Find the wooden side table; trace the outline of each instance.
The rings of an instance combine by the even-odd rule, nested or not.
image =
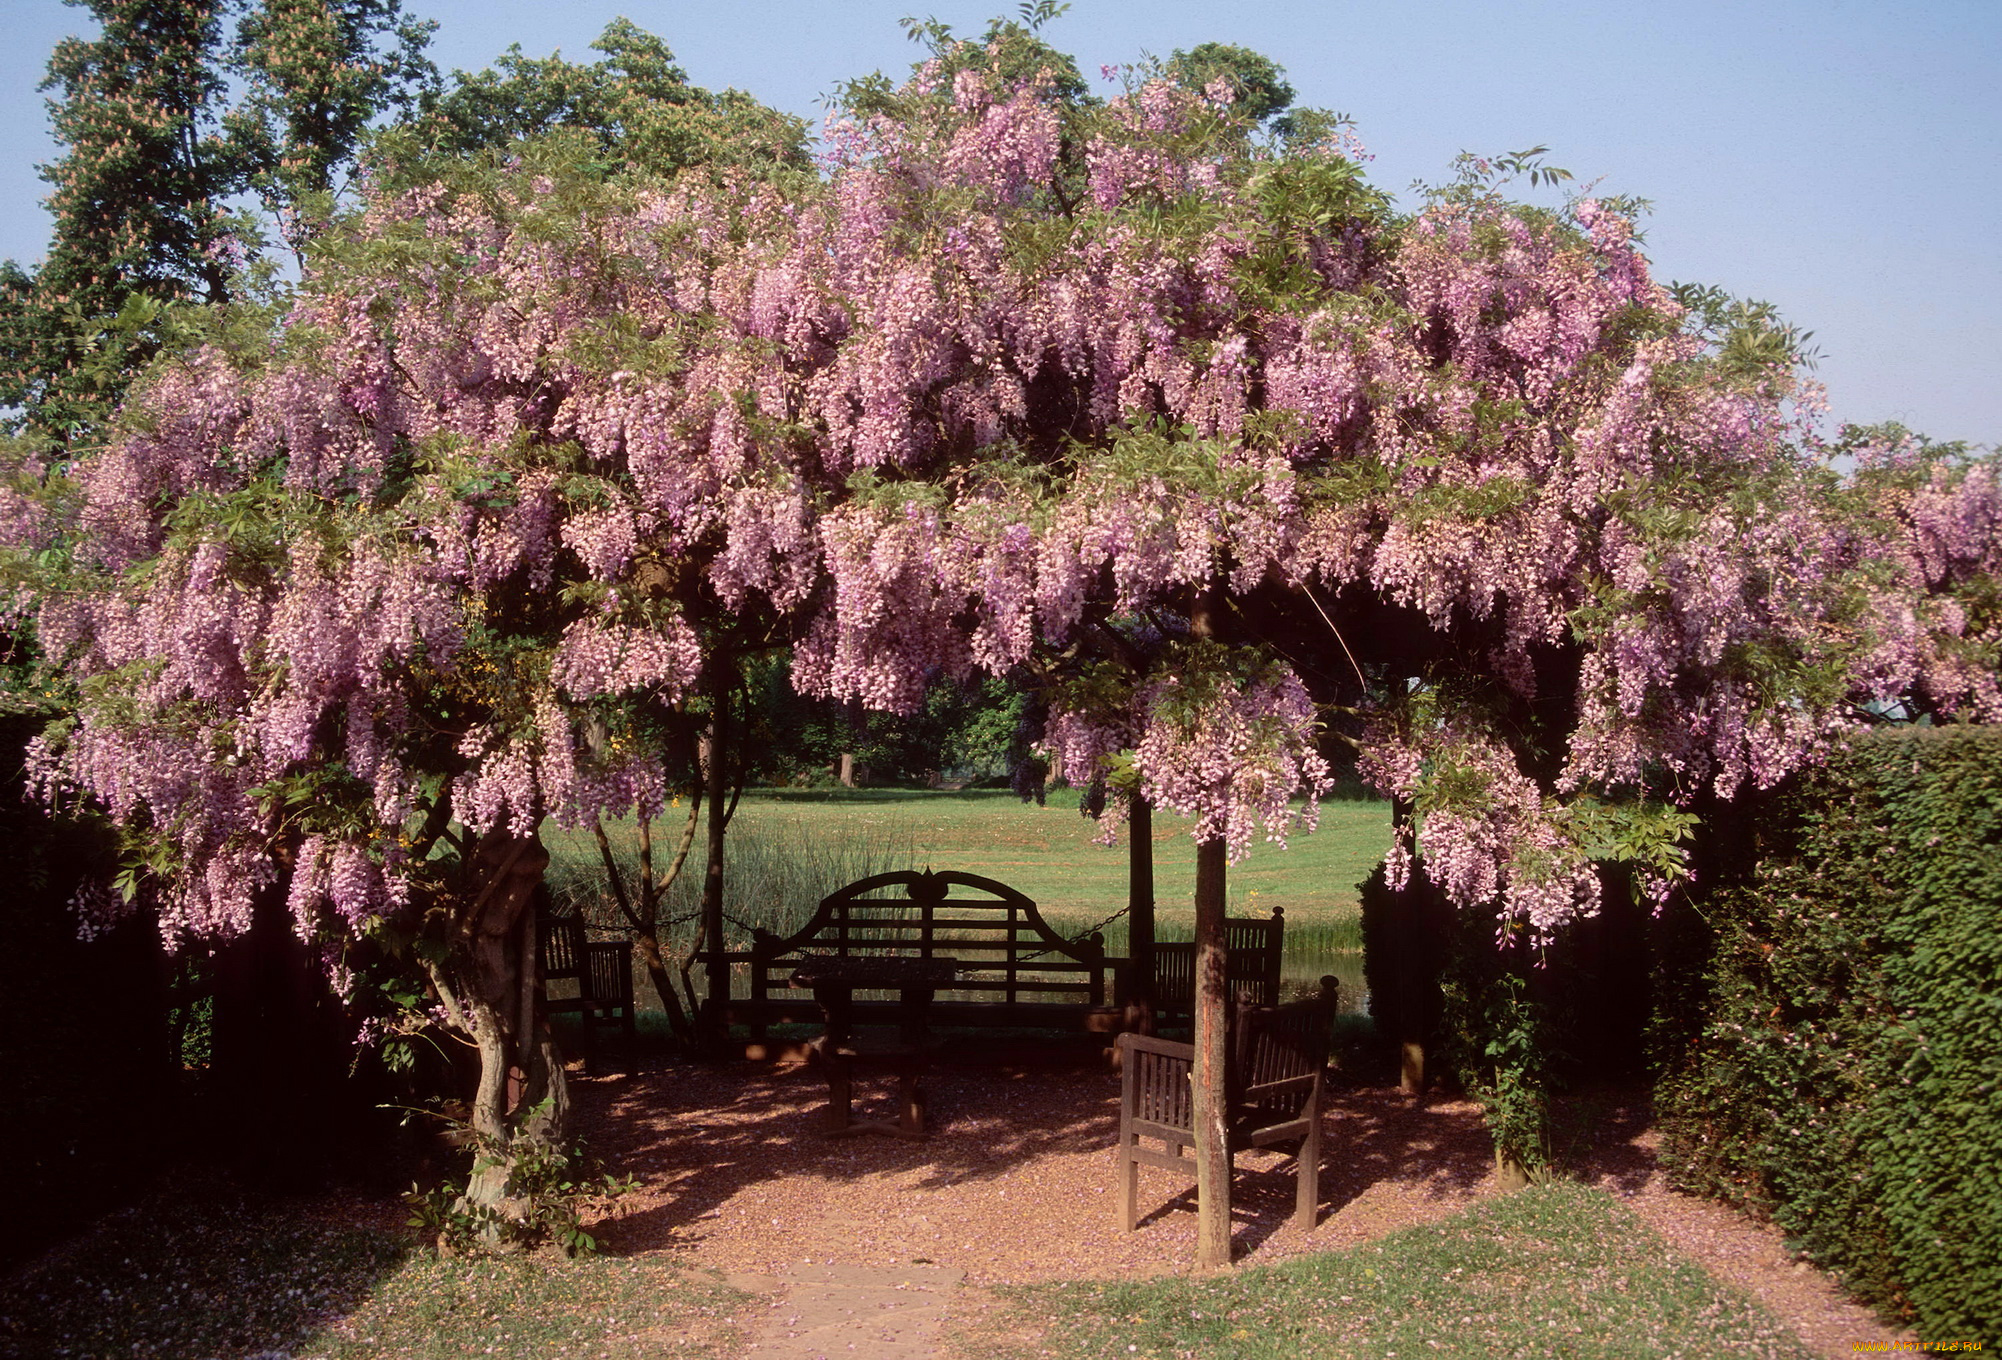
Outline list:
[[[951,958],[884,956],[861,958],[831,957],[808,960],[791,974],[794,985],[810,987],[827,1020],[827,1031],[809,1047],[830,1083],[825,1131],[836,1135],[878,1133],[913,1139],[927,1137],[922,1080],[936,1047],[925,1024],[934,992],[956,980],[960,961]],[[898,1112],[893,1120],[855,1120],[852,1109],[852,1080],[857,1066],[885,1067],[898,1078]],[[859,1040],[853,1022],[853,994],[857,990],[897,990],[900,995],[898,1035],[890,1040]]]

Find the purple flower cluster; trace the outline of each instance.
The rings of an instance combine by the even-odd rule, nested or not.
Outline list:
[[[1782,366],[1750,375],[1723,362],[1651,276],[1625,216],[1590,198],[1556,214],[1448,195],[1409,220],[1313,204],[1360,153],[1342,142],[1280,154],[1248,144],[1217,97],[1147,81],[1080,127],[1072,166],[1050,88],[933,68],[906,91],[905,113],[836,127],[825,181],[779,186],[721,173],[659,185],[550,185],[507,172],[476,194],[439,185],[367,199],[265,347],[200,348],[155,369],[108,441],[31,495],[0,485],[0,530],[13,542],[74,541],[81,581],[35,599],[38,636],[85,694],[75,725],[35,749],[44,788],[80,788],[164,842],[173,871],[147,890],[170,936],[231,934],[284,869],[300,929],[351,931],[410,902],[424,871],[399,849],[426,789],[446,788],[465,826],[516,832],[662,802],[662,756],[599,740],[595,716],[681,697],[701,673],[713,630],[756,616],[791,634],[801,689],[907,713],[932,680],[1068,656],[1113,629],[1145,653],[1101,700],[1053,701],[1044,740],[1059,771],[1086,784],[1131,750],[1141,792],[1242,854],[1254,835],[1282,836],[1326,785],[1316,698],[1362,710],[1365,775],[1387,791],[1431,799],[1411,846],[1458,901],[1494,900],[1544,933],[1597,900],[1564,800],[1593,791],[1770,784],[1812,757],[1850,721],[1856,700],[1907,694],[1997,717],[2002,508],[1993,462],[1900,447],[1866,452],[1845,482],[1802,435],[1817,395]],[[1268,635],[1252,665],[1198,675],[1164,642],[1205,587],[1301,605],[1347,597],[1433,635],[1415,656],[1374,655],[1381,682],[1343,691],[1354,657],[1320,665],[1307,638]],[[1578,714],[1547,774],[1530,777],[1495,712],[1557,696]],[[338,776],[353,806],[339,834],[287,820],[268,789],[312,772]],[[1490,701],[1419,712],[1480,684]],[[399,263],[362,269],[380,242]],[[90,920],[123,909],[89,895]]]

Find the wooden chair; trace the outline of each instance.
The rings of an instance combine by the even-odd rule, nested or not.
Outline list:
[[[1282,1006],[1245,1007],[1234,1016],[1226,1068],[1226,1131],[1228,1156],[1246,1148],[1298,1143],[1295,1224],[1308,1231],[1315,1225],[1319,1190],[1321,1088],[1336,1003],[1336,979],[1324,978],[1319,999]],[[1141,1163],[1194,1173],[1193,1045],[1126,1032],[1117,1038],[1123,1076],[1117,1165],[1119,1214],[1125,1231],[1137,1228],[1138,1169]],[[1160,1149],[1144,1145],[1142,1139],[1158,1140]]]
[[[539,954],[538,979],[544,1013],[576,1013],[581,1021],[587,1069],[591,1063],[593,1030],[599,1028],[618,1027],[624,1038],[625,1072],[632,1073],[636,1027],[630,942],[589,941],[581,917],[541,913],[537,919]],[[575,980],[575,996],[550,996],[546,986],[551,980]]]
[[[1283,951],[1284,909],[1276,907],[1270,919],[1231,917],[1225,921],[1226,981],[1233,1002],[1241,1006],[1273,1006],[1278,1004]],[[1193,1021],[1195,946],[1192,941],[1172,941],[1153,945],[1153,1006],[1156,1026],[1163,1029],[1187,1029]]]

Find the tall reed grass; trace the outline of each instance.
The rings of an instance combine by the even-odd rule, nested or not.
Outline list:
[[[1281,979],[1282,997],[1289,1000],[1315,994],[1322,976],[1334,975],[1341,983],[1341,1008],[1344,1013],[1361,1013],[1367,1010],[1367,993],[1363,970],[1360,916],[1288,920],[1284,936]],[[1124,918],[1104,926],[1106,952],[1117,957],[1130,954],[1130,931]],[[1156,936],[1163,942],[1192,939],[1192,922],[1185,917],[1162,921]],[[1229,914],[1264,916],[1258,902],[1232,902]],[[1060,933],[1069,934],[1068,922],[1051,922]]]
[[[727,948],[748,948],[752,927],[784,936],[804,925],[824,896],[849,883],[877,873],[918,867],[912,838],[863,827],[809,830],[795,819],[768,814],[734,818],[726,839],[724,887],[725,936]],[[547,880],[559,911],[579,911],[590,926],[615,934],[627,932],[594,842],[580,835],[555,841]],[[662,943],[679,951],[694,941],[705,869],[699,843],[662,901]],[[637,832],[630,824],[608,828],[629,893],[637,900]],[[655,827],[656,869],[670,858],[663,828]]]

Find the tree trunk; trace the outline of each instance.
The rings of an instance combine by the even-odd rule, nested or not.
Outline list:
[[[670,973],[665,952],[655,931],[647,929],[636,932],[635,941],[640,959],[668,1021],[670,1029],[677,1039],[685,1043],[693,1037],[692,1027]]]
[[[633,900],[601,820],[594,820],[593,829],[607,881],[618,909],[633,930],[637,951],[675,1036],[686,1043],[694,1038],[693,1030],[668,970],[667,954],[659,935],[659,905],[664,891],[678,875],[693,840],[701,799],[695,798],[676,854],[666,874],[656,881],[653,872],[650,817],[639,818],[639,901]]]
[[[1422,1098],[1426,1083],[1426,1049],[1431,1009],[1426,1000],[1427,989],[1435,985],[1427,967],[1432,952],[1425,937],[1427,922],[1420,918],[1426,904],[1416,879],[1422,869],[1414,862],[1411,872],[1414,879],[1396,895],[1393,929],[1396,942],[1395,973],[1399,995],[1394,1006],[1400,1030],[1400,1090],[1407,1095]],[[1410,835],[1414,812],[1411,801],[1395,797],[1392,802],[1393,832],[1399,835]]]
[[[1220,838],[1199,843],[1197,851],[1195,902],[1195,967],[1193,1105],[1198,1207],[1196,1269],[1213,1270],[1228,1266],[1231,1260],[1230,1165],[1226,1128],[1227,997],[1225,915],[1226,847]]]
[[[689,1016],[684,1010],[668,970],[667,953],[659,934],[660,905],[668,888],[677,880],[692,847],[702,802],[699,793],[691,798],[690,810],[668,868],[656,878],[653,861],[650,818],[641,818],[639,824],[640,861],[643,899],[645,903],[645,929],[639,934],[643,961],[675,1035],[685,1042],[692,1042],[695,1036]]]
[[[1195,933],[1192,1097],[1198,1204],[1196,1268],[1201,1271],[1226,1268],[1231,1262],[1230,1159],[1226,1131],[1228,1018],[1225,907],[1227,850],[1220,836],[1198,844],[1194,901]],[[1217,638],[1222,611],[1221,593],[1213,581],[1193,594],[1189,619],[1191,637],[1204,640]]]
[[[452,1024],[471,1040],[479,1056],[479,1075],[469,1121],[480,1148],[463,1204],[496,1211],[505,1218],[520,1219],[526,1205],[508,1191],[519,1145],[560,1142],[568,1119],[568,1096],[560,1054],[540,1017],[523,1017],[518,1003],[524,971],[535,966],[523,922],[550,858],[537,838],[496,831],[480,838],[470,851],[456,902],[451,903],[451,933],[441,957],[425,963]],[[510,1075],[521,1078],[511,1101]]]

